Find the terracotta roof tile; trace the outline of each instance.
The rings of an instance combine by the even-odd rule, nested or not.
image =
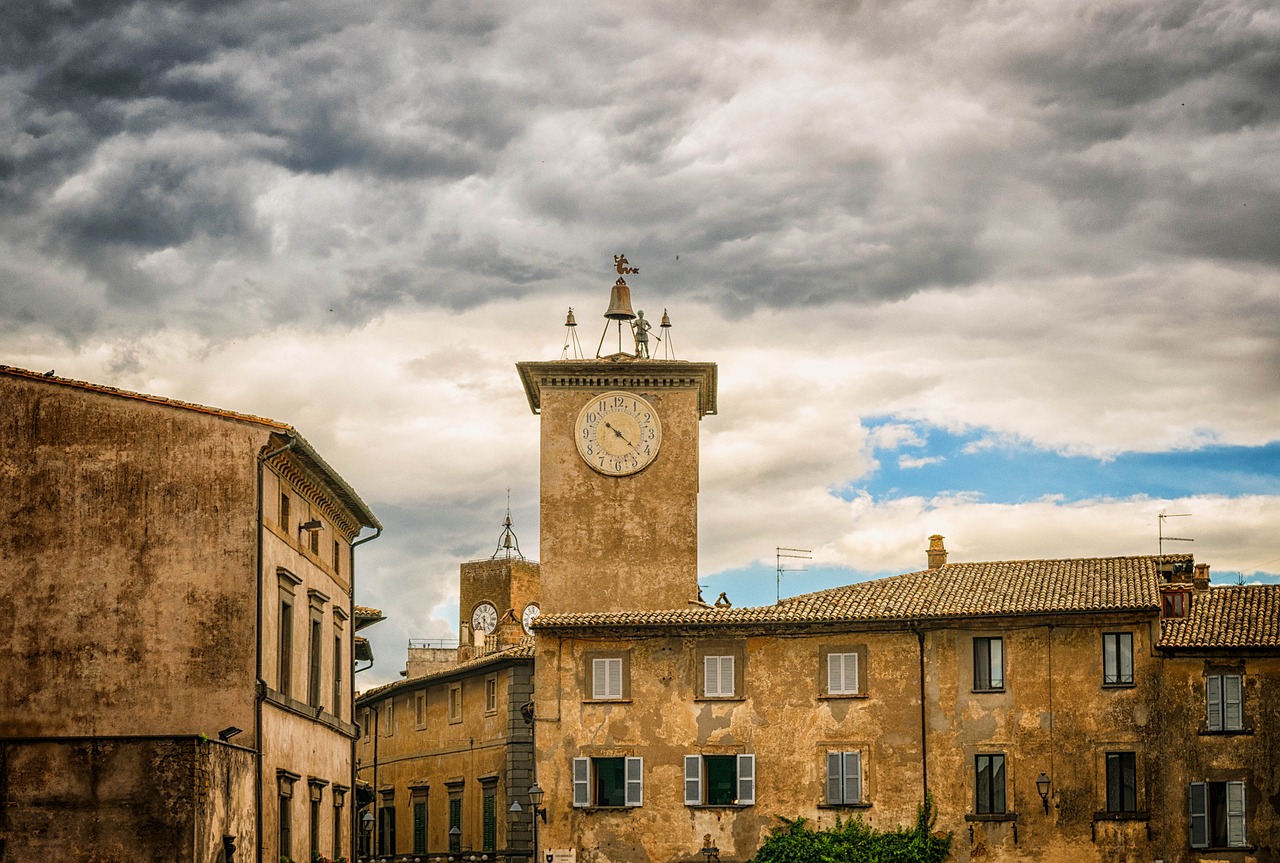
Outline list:
[[[534,655],[534,642],[532,637],[525,637],[518,645],[442,669],[375,687],[359,694],[356,701],[361,702],[372,697],[414,688],[420,684],[456,676],[460,673],[478,670],[490,665],[505,661],[521,659],[531,659]]]
[[[774,606],[740,608],[544,615],[531,624],[538,630],[623,626],[663,628],[687,626],[729,626],[746,624],[905,620],[909,619],[1159,609],[1160,562],[1191,561],[1191,555],[1168,555],[1078,559],[1005,561],[948,564],[939,568],[883,578],[784,599]]]
[[[1185,618],[1163,620],[1159,647],[1172,649],[1187,648],[1228,648],[1247,647],[1280,648],[1280,585],[1241,585],[1216,587],[1193,593],[1188,614]]]

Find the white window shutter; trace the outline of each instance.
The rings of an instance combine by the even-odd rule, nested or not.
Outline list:
[[[754,755],[748,754],[739,754],[737,758],[737,776],[738,784],[737,805],[743,805],[755,804],[755,772]]]
[[[1227,822],[1227,844],[1231,847],[1241,847],[1245,845],[1245,786],[1243,782],[1234,782],[1226,782]]]
[[[1242,705],[1242,678],[1238,675],[1223,675],[1222,697],[1224,706],[1223,717],[1223,726],[1225,730],[1241,730],[1243,726]]]
[[[626,757],[625,762],[625,805],[629,807],[637,807],[643,805],[643,757]]]
[[[622,698],[622,659],[620,658],[606,660],[608,669],[608,684],[606,697],[618,699]]]
[[[826,802],[833,805],[837,805],[843,802],[842,797],[843,782],[842,775],[842,753],[829,751],[827,755],[826,766],[827,773],[826,784]]]
[[[844,654],[830,653],[827,658],[828,662],[828,694],[840,694],[842,691],[843,677],[843,662]]]
[[[1207,783],[1198,782],[1189,784],[1190,844],[1192,848],[1204,848],[1208,846],[1207,792]]]
[[[734,656],[725,656],[720,658],[720,685],[719,694],[724,697],[731,697],[735,695],[735,681],[734,660]]]
[[[719,661],[719,657],[713,656],[704,656],[704,697],[714,697],[720,695],[719,672],[720,668]]]
[[[1206,680],[1207,724],[1207,728],[1212,731],[1222,730],[1222,677],[1218,675],[1210,675]]]
[[[858,655],[855,653],[844,654],[843,683],[843,692],[847,694],[855,694],[859,691],[858,682]]]
[[[843,802],[849,804],[861,802],[861,781],[860,752],[842,752],[844,781],[843,790]]]
[[[990,648],[990,686],[994,689],[1004,688],[1003,638],[993,638],[988,641]]]
[[[592,697],[596,699],[601,699],[606,697],[607,685],[607,660],[599,659],[594,659],[592,663],[593,676],[592,691]]]
[[[574,758],[572,766],[573,774],[573,806],[580,808],[590,806],[590,758]]]
[[[684,759],[684,799],[685,805],[702,805],[702,771],[703,763],[700,755],[686,755]]]

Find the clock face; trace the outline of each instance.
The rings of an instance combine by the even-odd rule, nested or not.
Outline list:
[[[473,630],[485,633],[487,635],[492,633],[496,627],[497,621],[497,614],[496,609],[491,603],[483,602],[474,608],[471,622]]]
[[[540,609],[537,604],[531,603],[523,609],[522,618],[522,622],[525,633],[531,635],[532,633],[530,625],[532,621],[540,615]]]
[[[662,440],[661,425],[654,407],[641,397],[631,393],[616,391],[593,397],[580,411],[574,429],[577,448],[584,461],[597,472],[610,476],[623,476],[637,473],[649,465],[657,456]]]

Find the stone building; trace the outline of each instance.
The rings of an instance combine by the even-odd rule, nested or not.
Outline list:
[[[405,680],[363,692],[355,704],[364,732],[357,749],[358,777],[373,792],[375,815],[362,820],[361,853],[366,856],[455,856],[461,854],[527,858],[531,850],[532,816],[522,806],[511,812],[510,803],[526,798],[533,779],[533,730],[529,707],[532,696],[533,653],[527,626],[539,612],[539,564],[513,555],[463,563],[460,568],[461,642],[457,648],[410,647]]]
[[[0,609],[11,624],[0,666],[5,685],[0,701],[4,818],[0,823],[0,860],[226,860],[268,860],[352,854],[355,725],[352,720],[354,547],[363,528],[382,528],[354,491],[292,427],[276,421],[0,366],[0,557],[6,576],[0,584]]]

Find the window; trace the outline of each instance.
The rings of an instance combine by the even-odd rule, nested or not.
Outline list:
[[[1111,813],[1133,813],[1137,811],[1137,787],[1136,754],[1132,752],[1114,752],[1106,754],[1106,773],[1107,787],[1106,812]]]
[[[292,633],[293,605],[282,595],[279,608],[278,686],[278,690],[283,694],[289,695],[291,687],[292,648],[293,635]]]
[[[1005,773],[1005,756],[1001,754],[980,754],[975,756],[976,778],[976,813],[981,814],[1006,814]]]
[[[290,528],[290,498],[287,492],[281,492],[279,508],[279,526],[287,535]]]
[[[623,661],[621,657],[615,658],[592,659],[592,699],[621,699],[623,695]]]
[[[1133,642],[1132,633],[1103,633],[1103,647],[1104,685],[1133,685]]]
[[[573,784],[573,805],[578,808],[589,807],[637,807],[643,804],[643,759],[638,757],[617,757],[587,758],[573,758],[572,768]]]
[[[1001,637],[980,637],[973,640],[974,656],[974,691],[983,691],[1002,690],[1004,686],[1003,645]]]
[[[731,697],[735,696],[734,685],[734,656],[707,655],[703,657],[704,675],[704,685],[703,696],[708,698]]]
[[[279,855],[283,857],[291,857],[293,853],[292,838],[292,801],[295,783],[300,777],[299,775],[282,769],[277,769],[278,815],[278,833]]]
[[[754,755],[746,754],[731,755],[685,755],[684,788],[685,804],[689,806],[742,806],[754,804],[755,772]]]
[[[1206,677],[1207,727],[1209,731],[1238,731],[1243,729],[1242,694],[1242,676],[1237,674],[1215,674]]]
[[[493,714],[497,712],[497,700],[498,682],[496,673],[486,676],[485,683],[485,712],[488,714]]]
[[[341,569],[340,565],[341,555],[341,546],[339,540],[333,540],[333,548],[332,567],[335,574],[340,574]]]
[[[309,784],[310,799],[309,814],[309,857],[314,858],[320,854],[320,833],[321,807],[323,795],[323,784],[312,780]]]
[[[1162,595],[1162,618],[1182,618],[1186,616],[1189,610],[1190,596],[1188,591],[1165,591]]]
[[[827,755],[826,804],[831,805],[845,805],[862,803],[861,788],[861,753],[857,751],[828,751]]]
[[[395,820],[395,810],[392,795],[384,793],[378,813],[378,854],[390,856],[396,854]]]
[[[379,720],[381,727],[383,737],[390,737],[394,735],[394,697],[389,697],[379,712]]]
[[[333,687],[333,703],[332,712],[339,717],[345,712],[341,707],[345,703],[343,688],[342,636],[341,631],[336,631],[334,636],[333,645],[334,674]]]
[[[424,854],[427,850],[426,844],[427,828],[427,803],[425,797],[415,796],[412,803],[413,823],[413,854]]]
[[[367,708],[363,712],[362,728],[364,741],[368,742],[371,734],[372,718],[372,711]]]
[[[420,729],[425,727],[427,723],[427,693],[424,691],[415,692],[415,727]]]
[[[488,783],[483,787],[482,810],[482,839],[483,845],[482,850],[490,852],[496,850],[496,786],[492,783]]]
[[[313,608],[310,621],[308,703],[313,707],[321,707],[322,632],[322,620],[318,613]]]
[[[858,681],[858,653],[827,653],[827,693],[831,695],[847,695],[858,694],[859,690]]]
[[[1245,825],[1245,787],[1243,782],[1233,781],[1229,782],[1203,782],[1191,783],[1189,787],[1190,805],[1191,847],[1196,848],[1218,848],[1241,847],[1246,846]]]
[[[449,686],[448,695],[448,718],[450,723],[458,723],[462,721],[462,687],[461,683],[454,683]]]
[[[459,852],[461,848],[462,798],[460,792],[451,792],[449,802],[449,852]]]

